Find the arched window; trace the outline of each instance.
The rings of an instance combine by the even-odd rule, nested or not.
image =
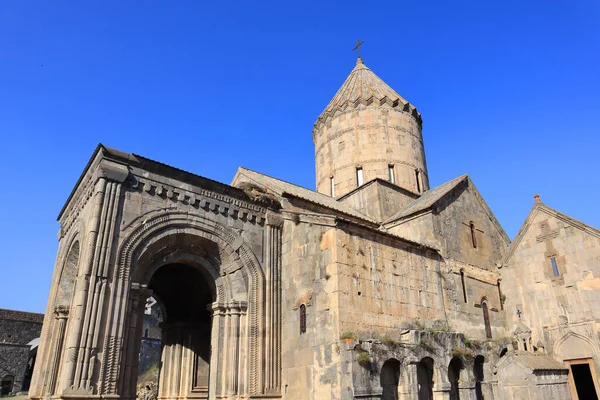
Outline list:
[[[433,396],[432,392],[433,384],[433,359],[425,356],[417,365],[417,372],[418,394],[418,400],[432,400]]]
[[[400,371],[400,362],[395,359],[388,359],[383,365],[381,370],[380,381],[382,388],[382,400],[398,400],[398,387]]]
[[[481,304],[481,307],[483,311],[484,322],[485,326],[486,338],[491,339],[492,337],[492,333],[487,303],[484,299]]]
[[[500,303],[500,309],[503,310],[504,304],[504,300],[505,300],[501,290],[500,281],[499,279],[497,282],[497,286]]]
[[[299,308],[299,312],[300,330],[300,334],[302,334],[306,333],[306,307],[303,303]]]
[[[421,193],[421,186],[420,177],[420,173],[418,169],[415,169],[415,174],[416,184],[417,192],[420,193]]]
[[[482,386],[481,384],[484,380],[484,376],[483,365],[486,359],[482,355],[478,355],[475,359],[474,364],[473,371],[476,383],[475,389],[476,395],[476,400],[482,400],[484,399],[482,391]]]
[[[460,400],[459,384],[460,376],[461,369],[463,369],[463,364],[459,357],[454,357],[450,362],[448,369],[448,379],[451,385],[450,390],[450,397],[449,395],[450,400]]]
[[[335,181],[333,176],[331,176],[330,179],[330,187],[331,197],[335,197]]]
[[[472,241],[473,248],[477,248],[476,231],[476,230],[475,226],[473,222],[470,222],[471,239]]]
[[[463,296],[464,302],[467,303],[467,297],[466,286],[464,270],[462,270],[460,271]]]

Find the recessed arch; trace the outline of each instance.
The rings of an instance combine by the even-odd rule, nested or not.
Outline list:
[[[450,391],[449,396],[450,400],[460,400],[460,392],[459,388],[460,376],[461,371],[464,367],[462,360],[458,357],[453,357],[450,362],[448,368],[448,380],[450,383]]]
[[[400,372],[400,361],[394,358],[390,359],[386,360],[382,367],[380,377],[380,383],[382,387],[382,400],[398,400],[398,387]]]
[[[418,396],[418,400],[433,400],[433,385],[434,363],[433,359],[429,357],[424,357],[426,358],[421,359],[417,365],[417,374]]]
[[[593,357],[593,355],[598,353],[597,348],[591,339],[572,331],[569,331],[558,340],[554,346],[554,352],[559,358],[563,360],[583,358]]]
[[[240,326],[248,339],[237,339],[245,352],[240,359],[244,366],[239,370],[249,374],[244,379],[247,383],[246,390],[250,393],[260,393],[260,364],[263,357],[261,350],[264,346],[264,339],[260,334],[264,326],[263,304],[264,294],[264,275],[261,266],[254,253],[238,233],[210,219],[178,210],[158,210],[137,218],[125,233],[126,237],[119,249],[116,264],[114,301],[131,297],[130,288],[141,291],[152,275],[152,271],[160,268],[160,264],[167,259],[172,260],[183,259],[187,262],[195,263],[215,280],[216,299],[211,312],[238,318]],[[121,350],[117,348],[111,349],[109,343],[109,349],[104,354],[105,358],[103,374],[104,391],[114,391],[119,377],[119,359]],[[114,321],[109,322],[110,326],[131,325],[134,317],[128,303],[121,302],[115,305]],[[193,248],[193,242],[198,240],[214,244],[213,248],[201,255]],[[185,238],[179,250],[167,244],[175,238]],[[147,250],[160,248],[160,256],[150,257],[145,255]],[[244,293],[244,300],[240,301],[235,297],[236,293]],[[215,329],[224,329],[220,324]],[[238,378],[230,378],[234,383]],[[123,338],[126,342],[131,339]]]

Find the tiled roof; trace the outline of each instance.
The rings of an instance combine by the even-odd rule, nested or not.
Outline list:
[[[507,354],[507,357],[512,356],[516,362],[522,365],[535,371],[538,370],[565,370],[568,368],[560,362],[556,360],[550,356],[542,353],[534,353],[526,351],[516,351]]]
[[[417,199],[410,203],[399,211],[385,222],[386,224],[409,216],[429,208],[442,198],[459,184],[469,177],[466,174],[461,176],[425,192]]]
[[[43,323],[44,314],[28,312],[13,310],[4,309],[0,309],[0,320],[11,320],[32,322],[39,323]]]
[[[236,175],[241,174],[260,186],[264,186],[281,196],[286,195],[290,195],[331,209],[363,220],[377,225],[377,222],[363,214],[331,197],[300,186],[283,181],[264,174],[253,171],[240,166]]]
[[[343,109],[349,104],[355,104],[359,101],[370,101],[385,102],[393,107],[401,107],[407,111],[415,112],[415,116],[420,117],[414,106],[411,105],[402,97],[366,66],[359,57],[356,65],[330,102],[318,118],[317,122],[324,120],[338,109]]]

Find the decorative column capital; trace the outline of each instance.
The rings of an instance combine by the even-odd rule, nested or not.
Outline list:
[[[57,319],[64,319],[68,318],[69,312],[69,307],[65,305],[59,305],[55,307],[54,312],[56,316]]]
[[[269,210],[267,213],[266,218],[266,225],[275,228],[281,228],[283,225],[284,220],[280,214],[278,213],[273,212]]]
[[[95,173],[95,180],[103,178],[107,180],[121,183],[125,181],[129,174],[129,167],[125,164],[119,163],[115,161],[106,159],[102,159],[99,164]]]

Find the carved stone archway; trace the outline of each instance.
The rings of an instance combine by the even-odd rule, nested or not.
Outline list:
[[[145,217],[131,232],[121,246],[118,255],[115,288],[110,307],[113,311],[110,325],[116,327],[114,337],[108,336],[100,384],[104,392],[121,392],[123,397],[135,397],[130,383],[136,370],[135,355],[131,348],[138,338],[137,330],[140,304],[148,295],[146,288],[149,278],[157,267],[157,260],[146,253],[154,243],[173,237],[197,238],[214,244],[219,251],[220,265],[213,264],[214,270],[206,269],[213,276],[216,290],[215,301],[212,305],[213,325],[213,353],[219,359],[213,358],[219,367],[215,370],[228,371],[226,375],[211,374],[212,387],[222,396],[229,396],[259,393],[262,369],[260,363],[264,341],[261,333],[264,329],[263,305],[264,297],[264,273],[255,255],[241,237],[223,226],[201,216],[175,211],[166,211]],[[247,290],[242,299],[232,288],[235,284],[232,277],[239,271],[246,278]],[[187,252],[177,252],[177,240],[166,257],[193,258],[194,254]],[[126,344],[122,350],[114,344],[122,341]],[[238,364],[244,361],[248,363],[242,367]]]

